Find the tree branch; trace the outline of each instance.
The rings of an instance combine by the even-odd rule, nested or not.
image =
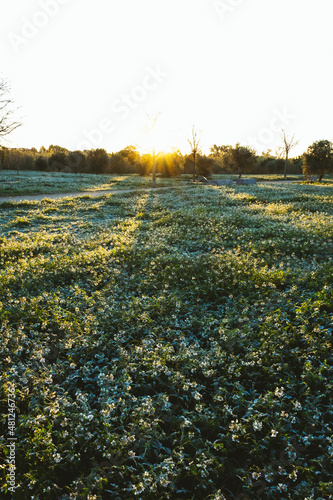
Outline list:
[[[4,80],[0,78],[0,138],[6,136],[12,132],[17,128],[23,124],[18,121],[16,121],[13,117],[15,109],[10,109],[13,104],[13,100],[8,97],[9,93],[9,88],[8,83]]]

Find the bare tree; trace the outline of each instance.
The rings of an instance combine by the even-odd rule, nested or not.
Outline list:
[[[22,125],[20,122],[16,121],[13,117],[15,110],[11,108],[13,105],[13,101],[10,97],[10,90],[8,84],[4,79],[0,79],[0,138],[1,138],[9,134],[18,127]]]
[[[191,149],[191,153],[193,157],[194,168],[193,175],[193,181],[197,180],[196,179],[196,162],[197,156],[200,151],[199,145],[200,141],[199,137],[194,125],[193,124],[192,131],[192,136],[188,141],[190,145]]]
[[[296,141],[294,135],[290,138],[287,137],[285,130],[282,129],[282,134],[281,139],[282,137],[283,144],[280,149],[283,154],[285,158],[284,173],[284,178],[286,178],[287,174],[288,163],[289,155],[290,151],[297,145],[299,141]]]
[[[4,79],[0,78],[0,142],[3,137],[8,135],[12,132],[22,124],[14,119],[14,114],[16,110],[13,107],[13,101],[10,97],[10,91],[8,83]],[[1,167],[1,157],[0,159],[0,169]],[[1,149],[1,142],[0,147]]]

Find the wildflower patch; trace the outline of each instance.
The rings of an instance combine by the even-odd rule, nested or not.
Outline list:
[[[7,204],[1,207],[0,270],[0,318],[1,411],[4,434],[0,439],[6,457],[0,471],[1,494],[5,497],[15,479],[15,495],[23,499],[207,498],[329,498],[333,495],[332,454],[332,415],[333,235],[333,188],[328,185],[228,186],[180,186],[164,190],[42,202]],[[15,469],[9,470],[9,460],[14,461],[14,449],[8,449],[9,400],[15,403]]]

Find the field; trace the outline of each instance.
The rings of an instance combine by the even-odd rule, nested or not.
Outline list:
[[[87,197],[0,204],[2,234],[0,239],[1,393],[1,445],[6,455],[1,463],[1,496],[10,498],[8,479],[8,398],[15,390],[16,424],[16,496],[21,499],[148,499],[321,499],[333,498],[333,364],[332,345],[333,311],[333,185],[266,185],[223,187],[196,186],[170,182],[170,189],[106,195],[96,199]]]
[[[118,189],[125,189],[143,187],[150,187],[151,183],[151,179],[141,177],[137,175],[125,175],[119,176],[86,174],[73,174],[53,172],[23,171],[18,175],[16,171],[0,171],[0,196],[18,195],[25,194],[45,194],[103,190]]]
[[[6,196],[28,194],[43,194],[64,193],[118,189],[125,190],[133,188],[147,188],[151,187],[151,178],[137,175],[113,175],[75,174],[52,172],[24,171],[20,172],[4,170],[0,172],[0,196]],[[180,178],[164,179],[157,178],[157,185],[161,187],[185,183],[192,179],[192,175],[182,175]],[[284,179],[281,175],[252,175],[244,177],[254,177],[259,181],[267,180],[270,181],[280,181]],[[213,179],[233,178],[237,179],[238,175],[213,175]],[[293,175],[288,177],[289,180],[301,180],[302,176]]]

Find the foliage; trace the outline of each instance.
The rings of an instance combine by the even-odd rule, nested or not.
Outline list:
[[[167,153],[160,155],[157,159],[157,170],[163,178],[167,178],[179,176],[183,171],[183,158],[180,151],[173,151],[172,153],[166,154]]]
[[[152,173],[153,167],[153,159],[151,154],[146,153],[142,155],[140,161],[137,165],[139,175],[143,176],[147,176]]]
[[[228,152],[228,151],[231,146],[227,145],[223,145],[219,146],[215,144],[214,145],[210,147],[210,154],[215,158],[219,158],[224,155],[223,154]]]
[[[132,166],[129,162],[127,157],[123,155],[119,152],[116,153],[112,153],[110,156],[108,168],[109,173],[116,174],[121,174],[130,173],[134,170]]]
[[[38,153],[35,148],[28,149],[24,148],[0,148],[0,168],[8,170],[16,169],[22,171],[35,169],[41,171],[49,170],[71,173],[97,173],[93,162],[88,161],[94,156],[94,151],[71,151],[56,145],[52,145],[47,148],[41,147]],[[129,146],[112,154],[107,153],[108,158],[102,166],[103,173],[116,174],[138,174],[143,176],[150,175],[152,171],[152,154],[141,155],[134,146]],[[156,159],[157,172],[164,178],[176,177],[184,173],[193,174],[194,170],[193,155],[184,155],[178,150],[159,155]],[[203,162],[214,175],[228,172],[223,166],[223,152],[232,146],[218,146],[214,145],[208,158],[201,154],[196,154],[196,158],[200,163],[200,158],[204,158]],[[262,174],[276,174],[282,172],[284,161],[268,154],[257,158],[253,173]],[[301,174],[301,158],[290,159],[289,174]],[[51,164],[48,162],[52,156]]]
[[[48,147],[47,152],[50,156],[51,155],[55,153],[62,153],[65,155],[66,155],[70,152],[67,149],[58,145],[53,145],[53,144]]]
[[[133,173],[137,172],[137,165],[140,161],[140,155],[134,146],[129,146],[116,153],[111,153],[109,161],[109,169],[110,173],[126,174]]]
[[[60,152],[53,152],[49,158],[48,163],[52,170],[53,171],[60,171],[64,169],[68,164],[68,158],[67,153],[58,151]]]
[[[333,145],[331,141],[325,140],[315,141],[308,149],[307,152],[303,154],[303,165],[302,167],[304,176],[309,177],[312,175],[318,175],[318,181],[321,181],[325,174],[333,173]]]
[[[46,171],[48,166],[48,158],[45,156],[41,155],[37,157],[35,161],[35,166],[38,171]]]
[[[233,147],[228,147],[222,154],[222,163],[223,167],[227,172],[238,173],[240,179],[242,174],[246,173],[250,173],[254,172],[257,158],[255,151],[252,149],[241,145],[238,143]]]
[[[74,173],[80,173],[85,172],[88,170],[87,165],[87,161],[86,157],[83,152],[77,150],[73,152],[69,152],[67,161],[71,171]]]
[[[332,187],[307,185],[223,187],[183,186],[174,181],[174,189],[55,201],[9,203],[1,205],[0,288],[1,341],[0,345],[2,429],[7,425],[7,393],[14,386],[17,407],[16,496],[21,499],[185,499],[330,498],[333,493],[332,452],[333,376],[332,337],[333,260]],[[1,498],[6,498],[5,466],[1,466]],[[6,435],[1,436],[1,446],[7,451]]]
[[[194,168],[193,165],[193,160],[192,155],[185,155],[184,158],[184,173],[187,174],[191,174],[193,175]]]
[[[228,170],[224,169],[223,162],[223,157],[224,153],[226,153],[231,146],[227,145],[217,146],[219,145],[214,144],[214,145],[210,147],[210,152],[209,157],[213,158],[214,162],[212,167],[212,171],[215,175],[216,174],[226,173],[227,171]]]
[[[283,173],[285,164],[285,160],[271,156],[261,156],[257,158],[257,161],[255,171],[258,173],[275,174],[273,173],[279,174]]]
[[[200,155],[198,155],[197,160],[197,172],[198,176],[203,176],[207,178],[211,177],[213,169],[214,163],[215,163],[214,159],[208,156]]]
[[[221,169],[219,168],[215,168],[217,161],[211,156],[206,156],[200,153],[196,155],[196,174],[199,176],[210,177],[214,171],[214,173],[219,173]],[[185,156],[183,162],[183,169],[184,173],[193,175],[194,170],[193,155],[191,154]]]
[[[106,172],[109,162],[109,157],[105,149],[100,148],[98,149],[89,151],[87,158],[87,161],[89,165],[89,171],[92,173],[100,174]]]
[[[33,170],[35,167],[35,154],[30,150],[23,148],[11,148],[2,147],[0,150],[0,168],[8,170]]]
[[[277,157],[272,154],[270,149],[257,157],[252,173],[272,175],[275,174],[281,174],[284,172],[285,164],[285,160]],[[227,145],[218,146],[215,144],[210,147],[210,157],[214,159],[215,163],[213,166],[213,173],[217,174],[220,173],[225,173],[230,170],[224,167],[223,158],[225,153],[227,153],[232,147]],[[301,164],[302,166],[302,159],[298,157],[289,159],[289,174],[302,174]]]
[[[119,152],[120,155],[127,159],[128,163],[132,165],[139,162],[140,160],[140,154],[137,150],[135,146],[127,146],[127,147],[120,151]]]

